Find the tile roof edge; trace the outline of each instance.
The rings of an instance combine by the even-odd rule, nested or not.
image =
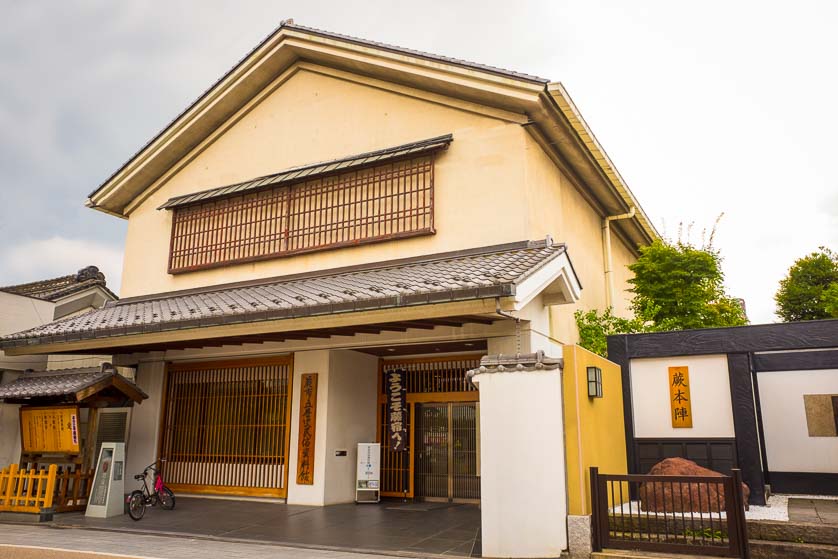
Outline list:
[[[444,135],[399,145],[328,160],[292,167],[265,175],[244,180],[236,183],[215,187],[170,198],[156,209],[160,210],[210,201],[223,197],[228,197],[227,193],[217,196],[210,196],[193,200],[189,199],[202,194],[210,194],[216,191],[220,191],[244,184],[277,177],[298,171],[302,171],[318,167],[332,165],[354,160],[358,160],[405,150],[426,147],[428,152],[437,144],[443,144],[447,145],[453,142],[453,134],[449,133]],[[268,181],[268,183],[244,192],[251,192],[270,188],[278,185]],[[306,181],[316,177],[334,171],[325,171],[304,176],[300,181]],[[228,196],[241,195],[241,191],[230,192]],[[352,166],[338,171],[341,172],[351,170]],[[296,182],[296,178],[284,182]],[[441,145],[434,149],[444,149]],[[408,156],[419,156],[414,153]]]
[[[41,377],[54,377],[77,374],[96,373],[102,373],[103,371],[101,367],[81,367],[77,368],[70,368],[50,370],[36,370],[28,369],[22,372],[18,379],[28,378],[32,376]],[[112,371],[108,370],[106,372],[110,373]]]
[[[380,270],[407,265],[428,263],[436,261],[462,257],[478,256],[498,252],[536,248],[544,248],[550,246],[566,247],[563,243],[556,243],[551,240],[542,239],[533,241],[529,240],[438,253],[343,267],[264,278],[196,288],[123,298],[118,301],[108,303],[105,307],[112,307],[192,295],[211,293],[233,289],[269,285],[291,281],[375,270]]]

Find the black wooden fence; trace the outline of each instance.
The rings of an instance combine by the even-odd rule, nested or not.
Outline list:
[[[596,467],[590,469],[591,487],[593,546],[594,551],[610,548],[731,557],[749,558],[741,475],[739,469],[734,469],[731,476],[710,477],[704,476],[616,475],[599,473]]]

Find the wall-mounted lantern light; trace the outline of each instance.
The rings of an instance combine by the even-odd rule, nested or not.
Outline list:
[[[592,398],[603,398],[602,379],[602,370],[598,367],[587,367],[588,396]]]

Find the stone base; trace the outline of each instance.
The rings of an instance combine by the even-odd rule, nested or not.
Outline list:
[[[591,554],[592,550],[591,515],[567,515],[568,533],[568,542],[569,554],[571,558],[589,558]]]
[[[37,513],[4,512],[0,512],[0,522],[27,523],[51,522],[54,518],[54,512],[51,508]]]

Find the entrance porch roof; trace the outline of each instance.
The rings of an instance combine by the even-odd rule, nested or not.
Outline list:
[[[498,319],[477,316],[498,310],[519,310],[542,293],[545,305],[576,302],[581,288],[564,246],[548,240],[527,241],[298,275],[123,299],[91,312],[0,338],[0,348],[11,355],[65,352],[82,353],[105,349],[115,352],[149,351],[162,348],[195,347],[191,340],[215,340],[215,345],[327,337],[363,332],[482,322]]]
[[[77,368],[48,371],[37,371],[27,370],[13,382],[0,386],[0,400],[7,403],[30,404],[65,403],[88,403],[93,400],[110,401],[123,405],[131,402],[140,403],[149,397],[137,385],[120,375],[112,365],[106,363],[99,367]]]

